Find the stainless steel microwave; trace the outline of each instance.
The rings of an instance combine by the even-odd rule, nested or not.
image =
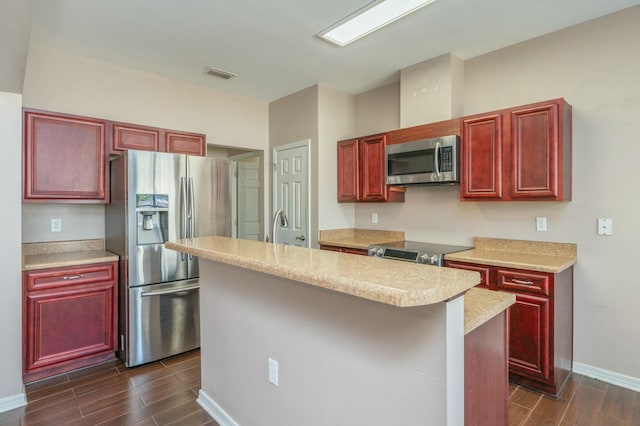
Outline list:
[[[391,185],[416,185],[439,184],[454,184],[459,183],[459,136],[453,135],[385,146],[386,168],[386,184]]]

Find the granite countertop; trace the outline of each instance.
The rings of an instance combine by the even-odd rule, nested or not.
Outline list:
[[[474,249],[445,255],[446,260],[488,265],[505,267],[552,273],[559,273],[577,263],[577,244],[516,240],[496,239],[476,237],[474,241]]]
[[[468,334],[515,303],[515,294],[511,293],[494,291],[478,288],[472,288],[465,294],[464,303],[464,333]]]
[[[27,243],[23,244],[23,259],[22,270],[25,271],[79,265],[119,261],[119,257],[112,253],[104,250],[104,241],[101,239],[91,240],[63,241],[40,243]]]
[[[255,241],[213,236],[164,243],[167,248],[195,255],[203,258],[289,279],[346,294],[400,307],[422,306],[442,302],[462,294],[480,282],[479,274],[475,272],[417,264],[343,253]]]
[[[402,231],[391,231],[347,228],[349,229],[323,230],[319,232],[319,244],[339,247],[361,249],[367,249],[369,245],[387,243],[401,241],[405,241],[405,233]]]

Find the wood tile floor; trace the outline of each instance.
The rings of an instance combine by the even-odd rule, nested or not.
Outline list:
[[[197,351],[136,368],[128,369],[118,360],[31,384],[26,387],[28,405],[0,414],[0,425],[12,426],[23,425],[147,425],[218,426],[196,402],[197,394],[200,387],[200,353]],[[640,394],[635,392],[582,376],[574,375],[558,399],[553,399],[523,387],[511,384],[509,402],[510,425],[536,426],[545,425],[640,426]]]
[[[41,425],[45,426],[70,425],[146,425],[215,426],[219,425],[195,402],[200,388],[200,352],[196,351],[154,363],[128,369],[118,360],[26,385],[28,405],[0,414],[0,425]]]
[[[640,426],[640,393],[636,392],[583,376],[574,374],[569,381],[558,398],[554,399],[521,386],[510,384],[509,409],[509,426],[538,426],[542,425],[581,426],[593,425],[598,426]]]

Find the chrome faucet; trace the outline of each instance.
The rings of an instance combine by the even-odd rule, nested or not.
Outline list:
[[[286,215],[283,210],[283,209],[280,208],[275,212],[272,223],[272,241],[275,245],[276,241],[276,232],[277,222],[279,218],[280,220],[280,227],[288,227],[288,220]]]

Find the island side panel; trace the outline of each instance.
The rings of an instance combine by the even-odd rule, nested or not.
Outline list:
[[[446,409],[452,406],[446,395],[456,395],[458,410],[462,411],[464,384],[447,377],[447,345],[454,341],[462,349],[464,342],[463,330],[449,331],[458,337],[446,339],[447,307],[445,303],[413,308],[400,308],[373,302],[257,272],[201,259],[201,336],[202,386],[199,402],[223,424],[261,425],[394,424],[456,424]],[[268,358],[276,360],[279,366],[279,386],[268,383]],[[453,309],[459,316],[462,323],[463,309]],[[462,363],[455,361],[459,370],[464,368]]]

